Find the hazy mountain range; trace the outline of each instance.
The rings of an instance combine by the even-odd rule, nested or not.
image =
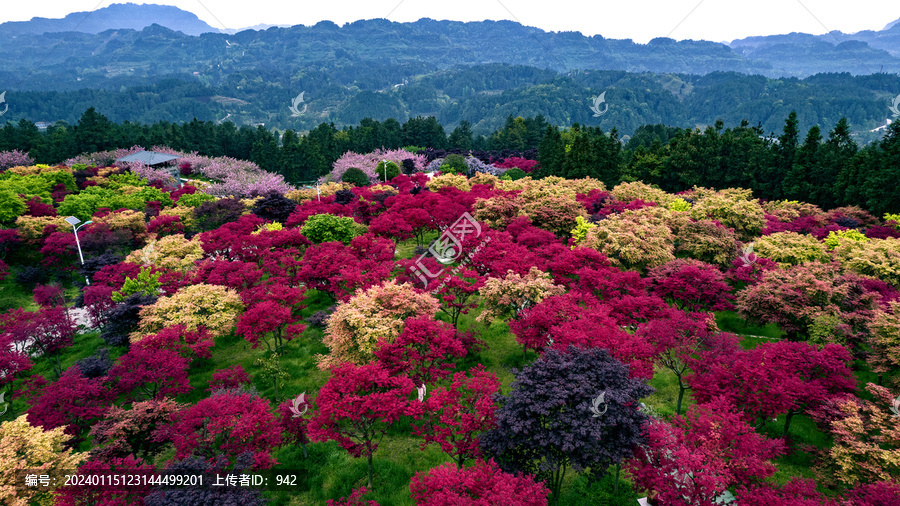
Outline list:
[[[830,129],[840,116],[849,116],[856,130],[864,132],[884,124],[889,113],[886,105],[900,90],[900,23],[894,22],[879,31],[814,35],[797,33],[741,39],[726,43],[658,38],[644,44],[571,32],[549,32],[510,21],[455,22],[424,19],[408,24],[379,19],[363,20],[339,26],[331,22],[224,33],[190,13],[172,6],[117,4],[88,13],[74,13],[62,18],[0,23],[0,92],[6,90],[10,111],[2,120],[71,121],[92,104],[113,120],[156,121],[222,120],[304,130],[323,120],[352,125],[364,117],[381,119],[434,114],[445,126],[468,120],[479,130],[499,127],[508,115],[542,115],[561,126],[579,122],[628,131],[643,123],[663,122],[684,126],[709,124],[719,117],[734,123],[744,119],[776,130],[790,110],[798,110],[803,125],[818,124]],[[310,114],[294,119],[285,105],[303,91]],[[603,117],[593,116],[588,106],[605,89],[611,112]]]

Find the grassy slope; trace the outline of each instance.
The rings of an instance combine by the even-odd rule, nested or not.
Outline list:
[[[322,504],[327,500],[349,495],[352,489],[364,485],[366,480],[366,459],[353,459],[334,442],[308,444],[309,457],[304,459],[300,448],[286,447],[276,450],[279,469],[296,470],[302,478],[294,492],[265,492],[274,505]],[[374,491],[365,496],[384,505],[412,505],[408,485],[415,472],[427,470],[449,459],[435,444],[420,450],[420,439],[409,435],[411,420],[405,419],[392,428],[374,456]],[[536,356],[532,351],[525,355],[504,322],[495,322],[489,326],[476,322],[474,313],[461,317],[459,328],[476,330],[486,345],[484,349],[463,359],[456,370],[463,370],[480,363],[501,379],[503,394],[509,393],[514,377],[511,370],[533,360]],[[281,399],[290,398],[304,392],[314,395],[329,376],[315,366],[315,355],[328,352],[321,342],[323,330],[309,327],[302,337],[287,343],[282,363],[289,376],[280,390]],[[195,359],[190,370],[190,381],[194,390],[178,399],[183,402],[195,402],[209,394],[206,390],[214,370],[239,363],[254,377],[259,370],[255,360],[265,355],[264,349],[254,349],[240,337],[230,335],[217,339],[210,359]],[[586,479],[569,471],[559,504],[622,504],[636,497],[625,483],[620,484],[618,498],[611,497],[612,477],[589,489]],[[658,370],[650,383],[657,391],[643,401],[665,417],[674,414],[678,390],[674,375],[666,370]],[[776,338],[782,334],[775,325],[754,327],[732,312],[719,312],[716,318],[721,329],[739,334]],[[778,471],[773,480],[782,483],[795,476],[813,477],[811,469],[812,456],[806,452],[798,451],[777,460]],[[831,442],[806,416],[798,415],[793,419],[790,435],[796,445],[828,446]],[[90,355],[104,344],[97,332],[79,335],[63,362],[64,369],[79,359]],[[304,317],[332,305],[331,301],[321,293],[310,291]],[[771,437],[780,437],[784,416],[767,423],[763,430]],[[263,396],[274,398],[273,384],[257,378],[255,384]],[[50,365],[46,360],[37,359],[33,373],[53,377]],[[415,244],[408,241],[398,247],[398,256],[411,257]],[[741,345],[750,348],[768,340],[746,336]],[[21,413],[25,405],[16,400],[4,419],[9,419],[13,412]],[[14,295],[23,300],[28,294],[12,285]],[[871,374],[859,373],[860,381],[874,381]],[[689,390],[684,401],[685,409],[693,403]],[[160,456],[160,461],[172,456],[170,451]],[[86,450],[91,446],[86,442],[81,449]],[[2,285],[6,290],[10,286],[8,281]],[[627,482],[627,475],[622,473],[623,482]]]

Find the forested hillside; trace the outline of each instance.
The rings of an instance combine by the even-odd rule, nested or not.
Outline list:
[[[450,130],[466,120],[475,134],[487,134],[503,126],[508,116],[543,117],[550,123],[566,127],[578,123],[610,130],[614,127],[623,135],[632,135],[640,125],[661,123],[686,128],[711,125],[720,119],[727,124],[761,124],[765,133],[777,132],[790,111],[797,111],[801,129],[806,130],[815,125],[827,130],[842,117],[847,117],[860,144],[876,139],[879,134],[870,132],[891,117],[890,104],[900,88],[900,76],[883,74],[853,76],[846,74],[822,74],[803,79],[774,79],[730,73],[702,75],[631,73],[620,71],[580,71],[562,75],[533,67],[494,64],[430,71],[420,66],[403,67],[387,64],[305,71],[300,78],[278,70],[259,75],[251,71],[232,74],[221,85],[206,86],[196,78],[164,80],[155,84],[110,90],[88,89],[64,92],[8,91],[5,97],[9,109],[2,119],[6,121],[57,122],[75,123],[82,111],[91,106],[114,122],[137,122],[230,121],[239,126],[263,124],[268,129],[307,131],[326,121],[339,127],[357,124],[365,118],[405,121],[416,116],[434,116]],[[604,114],[597,116],[590,107],[602,93]],[[301,115],[293,115],[290,105],[302,91]]]

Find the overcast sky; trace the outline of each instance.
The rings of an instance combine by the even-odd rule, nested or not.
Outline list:
[[[677,39],[702,39],[716,41],[727,41],[748,36],[801,32],[820,34],[834,29],[849,33],[864,30],[878,30],[900,17],[900,3],[896,0],[671,0],[620,0],[616,1],[554,0],[326,0],[285,2],[281,0],[162,0],[147,2],[138,0],[133,3],[152,3],[173,5],[192,12],[212,26],[219,28],[240,28],[261,24],[312,25],[321,20],[331,20],[339,25],[360,19],[384,18],[400,22],[414,21],[423,17],[464,21],[509,19],[550,31],[578,31],[588,35],[599,34],[608,38],[628,38],[643,44],[655,37],[668,36]],[[36,16],[54,18],[62,17],[71,12],[90,11],[116,2],[93,0],[29,0],[5,3],[0,10],[0,21],[22,21]]]

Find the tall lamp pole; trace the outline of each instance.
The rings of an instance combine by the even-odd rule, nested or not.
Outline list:
[[[385,183],[387,183],[386,168],[387,170],[387,160],[383,160],[382,163],[383,163],[384,171]]]
[[[79,225],[80,221],[77,217],[73,216],[66,217],[65,221],[69,223],[73,228],[74,233],[79,256],[82,266],[84,265],[84,260],[82,251],[80,245],[80,241],[77,234],[79,229],[84,226],[93,222],[90,220]],[[87,285],[91,285],[87,276],[85,276],[85,280]]]

